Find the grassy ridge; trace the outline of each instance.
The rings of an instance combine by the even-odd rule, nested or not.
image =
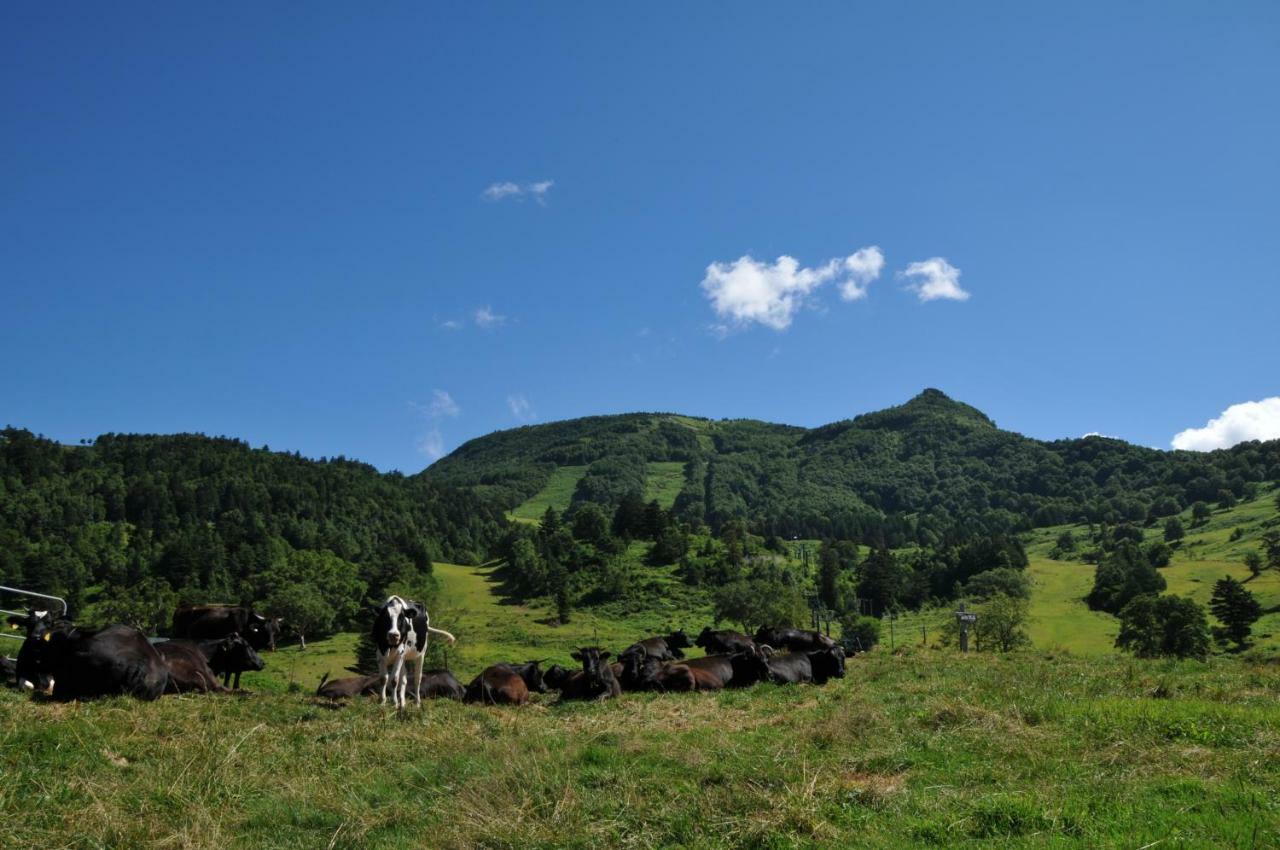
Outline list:
[[[998,657],[916,650],[896,655],[878,651],[851,661],[849,678],[822,688],[760,688],[723,694],[629,695],[612,704],[557,706],[544,699],[519,711],[434,703],[398,718],[369,700],[336,711],[298,694],[166,699],[149,705],[114,699],[81,705],[36,704],[8,691],[0,696],[0,846],[289,848],[390,846],[475,847],[880,847],[977,845],[995,840],[1012,847],[1139,847],[1157,842],[1198,846],[1275,846],[1280,816],[1280,667],[1250,667],[1235,659],[1170,664],[1027,653]]]

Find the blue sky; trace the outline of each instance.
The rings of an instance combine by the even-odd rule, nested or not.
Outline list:
[[[223,4],[203,10],[168,5],[7,3],[0,12],[0,358],[0,420],[69,441],[106,432],[204,431],[316,456],[342,454],[410,472],[470,437],[528,422],[642,409],[817,425],[893,404],[933,386],[984,410],[1002,426],[1044,439],[1100,432],[1156,447],[1246,401],[1194,446],[1280,430],[1280,237],[1280,3],[842,3],[792,4],[454,4]]]

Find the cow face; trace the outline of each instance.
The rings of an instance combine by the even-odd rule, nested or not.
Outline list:
[[[523,667],[522,678],[525,682],[528,689],[539,693],[546,693],[547,689],[542,672],[540,668],[541,660],[534,660],[526,663]]]
[[[582,663],[584,674],[589,681],[598,681],[602,679],[602,666],[609,657],[611,653],[596,647],[583,647],[578,651],[571,654],[573,658]]]
[[[554,689],[561,689],[568,682],[573,672],[561,665],[555,664],[548,669],[543,677],[545,686]]]
[[[228,669],[234,671],[262,671],[265,667],[265,663],[248,641],[237,633],[233,633],[220,641],[218,648],[219,665],[220,669]]]
[[[667,644],[670,649],[679,649],[688,648],[692,645],[687,635],[683,629],[678,629],[667,636],[666,640]]]
[[[845,678],[845,656],[843,650],[838,646],[808,653],[815,681],[820,684],[830,678]]]
[[[706,649],[714,639],[713,631],[708,627],[704,627],[704,628],[695,640],[695,645]]]
[[[19,687],[26,690],[38,689],[47,692],[51,690],[53,682],[47,673],[52,650],[51,644],[55,636],[53,629],[54,622],[50,612],[29,609],[26,616],[12,616],[7,620],[11,628],[25,631],[26,638],[20,650],[15,664],[16,682]]]
[[[769,681],[771,676],[767,658],[764,652],[758,650],[735,653],[730,657],[733,673],[733,683],[738,684],[745,684]]]
[[[279,633],[281,620],[277,618],[269,619],[256,613],[250,613],[246,625],[244,636],[254,648],[275,651],[277,638]]]

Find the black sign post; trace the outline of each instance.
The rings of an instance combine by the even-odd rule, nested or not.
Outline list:
[[[959,638],[960,650],[963,652],[968,652],[969,627],[977,621],[977,614],[965,611],[965,606],[962,602],[955,614],[959,627]]]

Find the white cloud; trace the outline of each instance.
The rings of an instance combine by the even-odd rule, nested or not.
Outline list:
[[[1233,446],[1243,441],[1280,439],[1280,397],[1270,397],[1259,401],[1250,401],[1229,406],[1219,417],[1210,420],[1203,428],[1193,428],[1181,431],[1172,438],[1172,445],[1174,449],[1197,451],[1209,451]]]
[[[419,452],[433,461],[444,455],[444,439],[439,424],[440,420],[457,417],[461,411],[460,407],[447,391],[435,388],[430,402],[425,405],[411,402],[411,406],[420,412],[429,425],[428,430],[419,437],[416,446]]]
[[[420,438],[417,444],[417,448],[419,452],[433,461],[437,460],[444,455],[443,435],[438,427],[433,427]]]
[[[730,263],[715,262],[708,266],[701,287],[716,314],[727,323],[716,325],[713,329],[722,336],[735,327],[744,327],[756,322],[781,332],[789,327],[795,314],[814,290],[831,280],[841,280],[842,295],[847,301],[865,297],[867,287],[883,267],[883,257],[878,248],[870,246],[844,258],[834,259],[817,268],[800,267],[796,258],[784,255],[771,264],[755,260],[748,255]]]
[[[545,205],[546,196],[554,185],[554,180],[544,180],[520,184],[508,181],[498,182],[491,184],[482,192],[482,196],[487,200],[495,202],[510,198],[520,200],[531,198],[541,205]]]
[[[460,412],[460,408],[447,391],[436,389],[433,393],[433,399],[426,409],[426,413],[429,418],[436,419],[445,417],[452,418],[457,416]]]
[[[885,264],[884,256],[877,245],[861,249],[844,260],[845,269],[849,277],[839,285],[842,299],[848,301],[858,300],[866,297],[870,283],[879,277]]]
[[[507,316],[497,314],[487,305],[474,310],[473,319],[476,325],[482,328],[498,327],[506,323]]]
[[[900,277],[907,279],[907,288],[915,292],[921,302],[943,299],[961,301],[967,300],[971,295],[959,285],[961,270],[949,264],[944,258],[935,257],[927,260],[911,263],[905,271],[899,273]]]
[[[531,403],[523,394],[516,394],[507,396],[507,403],[513,417],[519,421],[524,422],[528,422],[536,419],[537,415]]]
[[[448,330],[460,330],[463,326],[461,321],[454,319],[448,319],[439,323],[441,328]]]

